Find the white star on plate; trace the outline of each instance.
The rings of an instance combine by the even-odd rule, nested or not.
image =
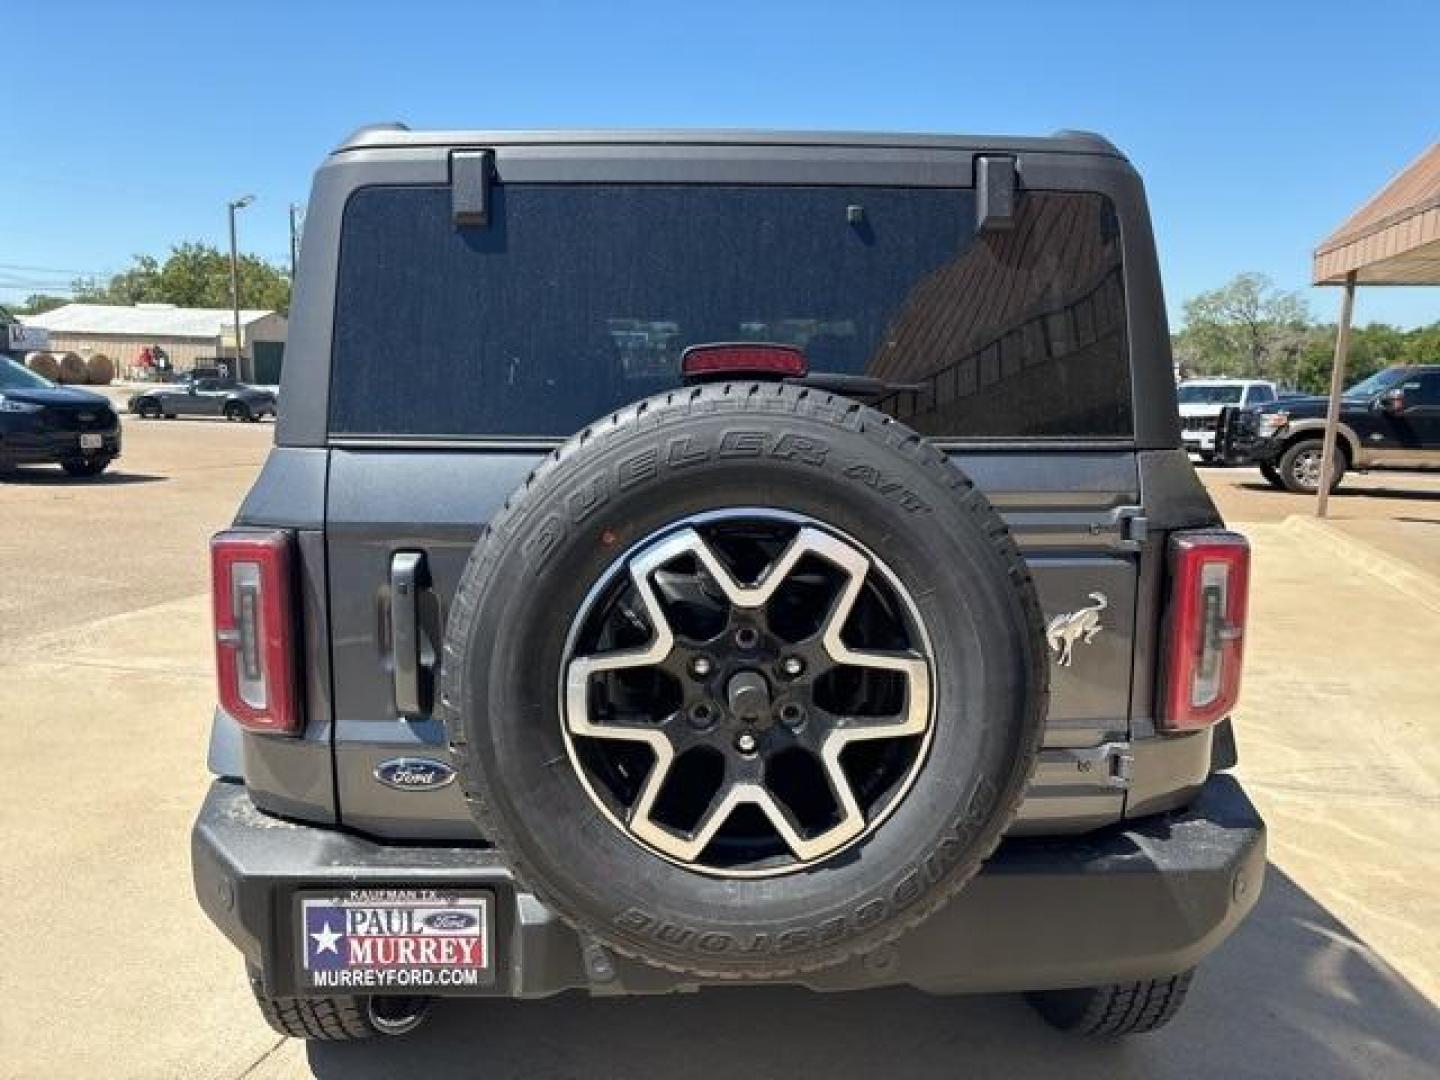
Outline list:
[[[332,930],[327,923],[323,924],[321,932],[310,935],[316,943],[316,955],[328,951],[334,953],[338,956],[338,949],[336,943],[343,935]]]

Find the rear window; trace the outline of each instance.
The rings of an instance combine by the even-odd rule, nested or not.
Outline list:
[[[973,192],[963,189],[497,184],[489,227],[456,229],[447,188],[374,186],[354,193],[345,209],[334,328],[330,427],[338,435],[563,437],[628,402],[678,386],[679,354],[691,343],[751,340],[802,346],[814,371],[873,376],[897,387],[873,403],[927,435],[939,437],[1124,437],[1132,432],[1119,229],[1110,202],[1097,194],[1031,192],[1022,196],[1014,229],[976,234]]]

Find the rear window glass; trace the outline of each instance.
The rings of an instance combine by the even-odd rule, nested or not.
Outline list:
[[[692,343],[752,340],[802,346],[814,372],[871,376],[895,387],[872,403],[927,435],[943,437],[1118,437],[1132,432],[1119,231],[1110,202],[1098,194],[1025,193],[1013,229],[976,234],[973,192],[961,189],[508,184],[494,187],[491,225],[456,229],[447,188],[374,187],[353,194],[344,215],[333,343],[331,431],[348,435],[565,436],[624,404],[680,385],[679,356]]]

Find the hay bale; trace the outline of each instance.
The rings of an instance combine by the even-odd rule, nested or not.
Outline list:
[[[86,372],[84,360],[77,352],[67,351],[55,356],[58,367],[58,381],[64,384],[83,384],[86,380]]]
[[[25,361],[27,368],[39,375],[52,381],[57,381],[59,373],[59,368],[54,356],[50,353],[45,351],[34,351],[27,354]]]
[[[91,385],[109,385],[115,376],[115,366],[109,357],[102,353],[95,353],[86,359],[85,364],[86,382]]]

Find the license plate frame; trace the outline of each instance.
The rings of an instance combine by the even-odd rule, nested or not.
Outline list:
[[[457,995],[485,992],[495,984],[495,893],[489,889],[407,888],[342,888],[300,890],[293,897],[296,985],[304,991],[328,994],[431,994]]]
[[[103,436],[99,434],[88,433],[79,435],[79,448],[83,451],[97,451],[103,449]]]

